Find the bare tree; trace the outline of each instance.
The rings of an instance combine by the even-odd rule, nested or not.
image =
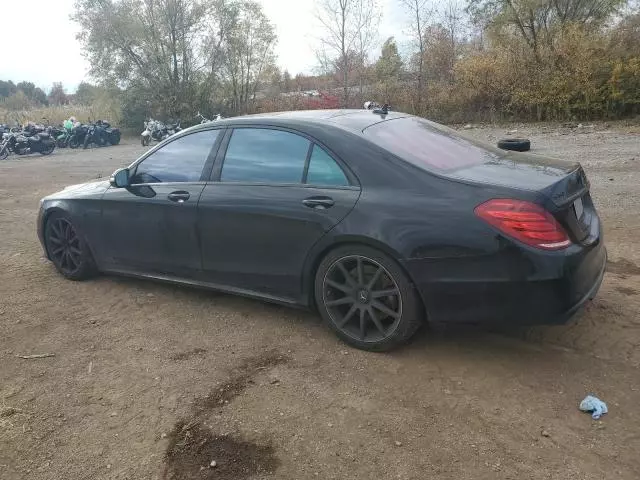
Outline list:
[[[429,23],[433,13],[429,0],[399,0],[408,11],[410,15],[410,33],[417,48],[417,55],[415,68],[416,78],[416,91],[414,99],[414,110],[421,114],[423,108],[424,86],[424,56],[426,49],[426,28]]]
[[[357,32],[357,48],[359,63],[357,66],[358,70],[359,84],[359,103],[364,103],[363,93],[368,61],[368,54],[372,47],[379,40],[378,29],[381,18],[381,12],[376,0],[356,0],[355,25]]]
[[[342,106],[347,107],[349,103],[349,75],[356,68],[360,74],[365,71],[360,66],[368,50],[377,36],[374,30],[379,20],[379,10],[374,0],[317,0],[316,9],[316,17],[324,31],[324,35],[320,40],[320,47],[317,53],[318,61],[325,72],[337,72],[340,76],[340,83],[343,90]]]

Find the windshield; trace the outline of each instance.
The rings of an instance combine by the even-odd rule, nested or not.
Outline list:
[[[417,166],[428,170],[449,171],[465,167],[487,163],[500,157],[500,150],[465,137],[453,130],[418,117],[404,117],[380,122],[364,129],[365,136],[376,144],[397,156]]]

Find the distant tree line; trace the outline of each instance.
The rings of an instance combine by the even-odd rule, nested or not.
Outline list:
[[[370,59],[358,44],[362,29],[375,30],[379,16],[369,13],[377,7],[368,0],[318,0],[318,16],[325,27],[326,41],[331,47],[333,62],[322,61],[323,70],[322,83],[341,88],[343,106],[357,106],[367,97],[390,104],[398,109],[448,122],[519,119],[534,120],[616,118],[640,114],[640,10],[638,1],[612,0],[447,0],[440,2],[421,0],[396,0],[406,13],[407,27],[412,42],[401,57],[395,38],[383,41],[380,56]],[[362,8],[368,12],[369,23],[362,23]],[[362,95],[362,84],[369,86]]]

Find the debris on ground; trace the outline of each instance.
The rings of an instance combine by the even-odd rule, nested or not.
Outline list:
[[[55,353],[45,353],[43,354],[22,355],[16,355],[20,358],[25,359],[39,359],[44,358],[55,357]]]
[[[602,415],[608,413],[608,409],[606,403],[602,401],[596,397],[591,395],[587,395],[580,403],[579,408],[582,411],[591,413],[594,420],[598,420]]]
[[[7,407],[0,409],[0,417],[9,417],[19,413],[22,413],[22,410],[12,407]]]

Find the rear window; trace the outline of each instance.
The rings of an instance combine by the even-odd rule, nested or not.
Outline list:
[[[381,122],[364,129],[364,134],[368,139],[395,155],[415,165],[428,170],[449,171],[465,167],[482,164],[497,158],[499,154],[491,147],[462,136],[454,130],[433,123],[417,117],[405,117]]]

